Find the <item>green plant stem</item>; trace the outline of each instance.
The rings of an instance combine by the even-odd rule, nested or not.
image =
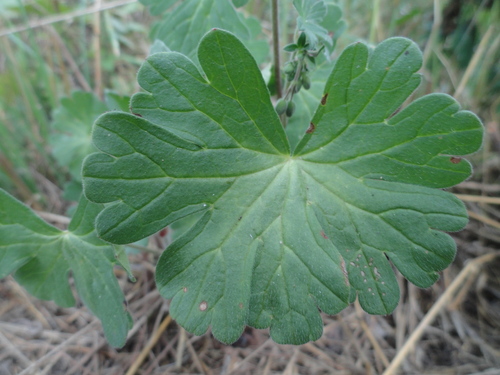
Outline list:
[[[101,33],[101,21],[100,12],[94,13],[94,18],[93,31],[94,33],[93,38],[94,60],[94,92],[102,101],[103,95],[101,61],[101,45],[100,41]],[[101,5],[101,0],[96,0],[95,7],[100,9]]]
[[[295,75],[293,79],[288,86],[288,87],[285,94],[285,98],[288,98],[288,100],[292,100],[295,93],[295,87],[298,83],[304,64],[304,60],[305,56],[303,55],[299,56],[296,70]]]
[[[282,97],[281,75],[280,68],[280,50],[279,31],[278,8],[278,0],[272,0],[272,22],[273,44],[274,65],[275,81],[276,91],[276,95],[278,99]]]
[[[378,42],[378,38],[380,27],[380,0],[374,0],[372,15],[372,19],[371,23],[369,39],[370,43],[375,44]]]

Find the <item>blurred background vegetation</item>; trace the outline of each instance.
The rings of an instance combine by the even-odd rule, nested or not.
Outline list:
[[[0,0],[0,186],[35,209],[63,215],[71,215],[71,208],[81,192],[80,168],[83,157],[94,150],[91,140],[91,128],[96,117],[109,110],[128,111],[129,96],[140,89],[136,82],[137,69],[149,53],[173,48],[193,57],[198,38],[221,20],[202,16],[197,22],[183,23],[182,17],[194,0],[87,0]],[[193,359],[183,363],[192,370],[206,373],[196,354],[214,369],[229,368],[226,362],[254,356],[256,363],[252,373],[264,373],[264,369],[276,368],[287,371],[292,360],[300,358],[311,366],[300,373],[326,373],[313,371],[320,358],[324,369],[339,369],[342,374],[368,374],[386,367],[387,358],[370,350],[369,339],[374,335],[391,357],[399,351],[409,335],[468,262],[485,254],[497,254],[500,241],[500,211],[480,198],[500,199],[500,0],[329,0],[340,5],[346,25],[340,25],[332,60],[351,42],[362,40],[374,45],[388,37],[403,36],[412,38],[424,53],[423,82],[413,97],[433,92],[444,92],[456,97],[463,107],[479,115],[487,130],[482,150],[470,158],[475,168],[473,177],[452,190],[457,193],[467,193],[472,202],[467,204],[471,221],[466,230],[454,235],[459,251],[454,264],[444,272],[441,280],[428,290],[420,290],[401,279],[402,301],[391,317],[360,316],[351,306],[338,316],[325,318],[325,333],[322,339],[298,348],[268,344],[266,333],[248,328],[235,346],[225,347],[206,336],[187,339],[186,332],[172,324],[150,355],[146,373],[153,373],[162,357],[167,369],[175,361],[177,368],[182,366],[182,350],[187,344]],[[469,374],[493,368],[488,374],[498,374],[500,342],[500,318],[498,304],[500,293],[499,260],[483,266],[479,277],[469,279],[450,309],[442,312],[435,327],[429,327],[426,340],[416,349],[406,373],[440,373]],[[140,332],[120,352],[104,349],[106,342],[101,338],[79,341],[82,359],[55,372],[47,365],[49,373],[95,373],[86,365],[91,357],[93,366],[108,374],[125,373],[141,348],[147,349],[146,340],[158,329],[162,315],[168,311],[168,303],[160,297],[154,287],[154,257],[165,248],[162,242],[153,254],[140,253],[133,262],[134,272],[141,275],[136,284],[128,283],[126,274],[116,269],[129,302],[129,309],[138,319],[133,332]],[[0,301],[5,303],[0,310],[0,321],[23,322],[15,337],[25,354],[35,361],[49,347],[67,339],[64,330],[86,330],[92,318],[81,309],[62,312],[56,305],[30,299],[13,281],[0,281]],[[245,3],[236,17],[227,17],[238,36],[246,39],[266,78],[271,79],[271,25],[269,0],[214,0],[220,12],[226,11],[230,1],[237,5]],[[291,43],[297,15],[290,1],[280,1],[281,46]],[[311,89],[303,94],[311,97],[327,78],[328,71],[319,66]],[[39,341],[39,331],[25,335],[24,326],[30,326],[32,320],[45,322]],[[58,341],[54,339],[54,327],[62,327]],[[3,360],[9,353],[0,351],[0,375]],[[177,354],[170,355],[169,346],[176,344]],[[163,11],[177,3],[179,11]],[[283,52],[282,63],[289,57]]]
[[[128,96],[138,90],[135,78],[137,70],[150,49],[154,23],[159,17],[151,16],[145,6],[133,0],[106,1],[98,0],[1,0],[0,6],[0,186],[35,208],[65,214],[68,201],[76,200],[79,193],[79,160],[92,150],[90,131],[93,120],[102,112],[116,109],[127,110]],[[492,0],[424,0],[420,1],[402,0],[341,0],[337,2],[343,10],[347,28],[338,41],[334,56],[346,45],[357,40],[364,40],[373,44],[392,36],[406,36],[417,42],[424,52],[425,65],[423,71],[425,82],[416,95],[432,92],[444,92],[455,96],[465,108],[474,111],[483,119],[490,137],[485,145],[483,155],[474,157],[478,169],[474,178],[491,183],[498,179],[489,168],[482,168],[483,163],[498,165],[498,135],[500,96],[500,2]],[[262,20],[261,42],[271,38],[270,1],[252,0],[241,11]],[[283,30],[293,30],[295,17],[289,3],[281,13]],[[259,58],[264,71],[271,60],[264,54]],[[178,39],[187,37],[168,29],[166,33]],[[291,36],[285,31],[282,35],[283,46]]]

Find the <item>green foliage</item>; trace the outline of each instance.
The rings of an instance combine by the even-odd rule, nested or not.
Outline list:
[[[0,13],[6,18],[10,18],[14,16],[15,14],[14,10],[19,4],[17,0],[3,0],[0,4]]]
[[[324,93],[325,77],[329,77],[333,67],[333,63],[321,57],[314,68],[310,73],[311,87],[309,90],[302,90],[294,95],[294,100],[297,109],[295,113],[288,121],[286,129],[287,136],[291,146],[293,149],[295,147],[309,126],[310,121]]]
[[[326,45],[329,52],[333,51],[334,42],[347,26],[342,18],[342,12],[339,6],[332,1],[316,0],[294,0],[293,4],[299,15],[297,19],[297,30],[303,32],[307,40],[310,44],[309,49],[315,49],[320,42]]]
[[[232,0],[233,5],[237,8],[241,7],[247,4],[249,0]]]
[[[33,295],[41,299],[51,300],[63,307],[73,306],[75,302],[68,280],[69,273],[73,276],[76,289],[83,302],[101,321],[107,338],[112,346],[121,347],[125,342],[131,319],[124,305],[124,296],[113,273],[113,266],[116,262],[115,253],[120,254],[121,247],[109,244],[95,237],[94,219],[104,206],[88,202],[85,198],[82,198],[67,231],[62,231],[47,224],[28,208],[0,188],[0,279],[13,272],[17,281]]]
[[[461,111],[455,100],[447,95],[427,95],[396,113],[420,82],[421,53],[413,42],[399,37],[382,42],[371,54],[362,42],[349,46],[338,59],[304,135],[293,152],[271,102],[269,94],[253,57],[233,34],[214,29],[201,40],[197,55],[203,74],[186,56],[173,52],[150,55],[139,71],[138,82],[146,92],[132,96],[132,114],[112,112],[99,117],[94,126],[93,140],[100,152],[86,158],[83,169],[86,196],[96,203],[109,203],[96,219],[97,234],[109,242],[124,244],[143,238],[176,221],[196,213],[200,219],[162,254],[157,267],[156,280],[162,296],[172,299],[169,313],[190,332],[202,335],[210,325],[216,338],[227,343],[237,340],[246,324],[259,328],[269,327],[275,342],[298,344],[321,337],[322,323],[318,308],[331,315],[340,312],[357,295],[363,309],[372,314],[389,314],[398,303],[399,291],[391,263],[412,283],[427,288],[438,279],[437,273],[453,260],[456,245],[444,231],[457,231],[464,227],[468,218],[463,204],[451,194],[440,190],[465,180],[471,173],[470,163],[455,156],[477,151],[482,139],[482,124],[471,112]]]
[[[149,52],[150,55],[155,53],[164,52],[170,52],[170,49],[166,46],[164,42],[158,39],[156,39],[151,46]]]
[[[286,114],[290,119],[286,124],[286,130],[290,145],[294,148],[306,129],[318,102],[321,98],[325,80],[331,71],[330,56],[338,38],[344,30],[346,25],[342,18],[342,12],[337,4],[329,1],[327,2],[315,0],[307,1],[294,1],[295,6],[299,13],[297,28],[298,35],[296,43],[285,45],[284,50],[291,53],[289,60],[285,65],[283,70],[286,80],[284,98],[290,105]],[[313,88],[311,93],[305,92]]]
[[[327,40],[329,37],[326,29],[321,26],[320,24],[326,13],[326,6],[323,0],[315,0],[311,1],[307,0],[294,0],[293,3],[299,15],[297,19],[297,26],[298,30],[303,31],[307,37],[307,39],[311,44],[316,45],[320,39]]]
[[[96,150],[92,143],[91,136],[92,125],[98,116],[109,110],[124,111],[128,111],[129,96],[120,96],[112,92],[106,92],[104,103],[91,93],[80,91],[74,91],[70,97],[61,99],[61,104],[54,112],[52,127],[53,132],[49,140],[52,150],[52,154],[61,166],[67,167],[74,181],[81,181],[81,168],[84,157]]]
[[[148,7],[151,14],[154,15],[160,15],[170,8],[175,4],[179,2],[179,0],[164,0],[160,1],[156,0],[139,0],[142,4]]]
[[[107,110],[106,105],[99,100],[91,93],[79,91],[73,93],[71,97],[61,99],[61,105],[54,112],[54,118],[52,125],[53,133],[49,140],[52,147],[52,153],[60,165],[67,167],[73,179],[81,180],[81,166],[84,157],[94,151],[95,149],[91,141],[91,132],[92,124],[98,116]]]
[[[212,28],[219,28],[227,30],[238,36],[250,50],[258,63],[265,61],[269,52],[268,41],[256,39],[261,35],[261,24],[255,17],[246,17],[240,12],[236,11],[229,0],[186,0],[164,15],[163,19],[158,23],[152,38],[162,40],[170,50],[181,52],[192,59],[196,59],[196,48],[202,36]],[[144,4],[156,4],[154,10],[159,10],[157,2],[142,0]],[[174,0],[168,3],[175,3]]]
[[[331,47],[328,51],[332,52],[337,40],[347,28],[347,24],[343,18],[343,13],[339,5],[331,1],[326,1],[326,13],[323,19],[320,24],[324,28],[329,31],[329,35],[332,41]]]
[[[68,232],[53,228],[0,189],[0,277],[11,274],[34,295],[68,307],[75,303],[67,278],[72,275],[83,302],[101,319],[109,342],[122,347],[130,322],[112,266],[120,263],[133,280],[124,247],[109,244],[97,237],[93,222],[103,239],[124,244],[146,237],[167,225],[175,241],[163,254],[157,267],[157,282],[163,297],[172,298],[171,313],[188,330],[201,335],[211,325],[216,338],[228,343],[237,339],[246,324],[261,328],[271,327],[271,335],[277,342],[298,344],[318,338],[322,331],[318,308],[333,315],[357,297],[365,311],[386,315],[396,306],[399,296],[392,265],[417,286],[427,287],[437,279],[437,272],[447,266],[454,257],[455,245],[443,231],[460,230],[468,220],[462,203],[442,190],[470,176],[470,164],[458,156],[476,151],[482,141],[480,121],[445,94],[425,96],[403,109],[402,104],[419,83],[420,52],[407,39],[389,39],[370,52],[362,43],[349,46],[335,65],[329,60],[337,39],[346,28],[341,9],[334,0],[293,0],[299,16],[293,39],[284,49],[291,55],[283,69],[286,95],[273,106],[256,63],[269,63],[268,46],[259,21],[235,9],[246,5],[266,19],[270,3],[244,0],[141,0],[154,16],[164,14],[152,32],[154,42],[139,75],[139,84],[147,91],[134,95],[129,113],[129,98],[106,91],[104,103],[89,93],[78,92],[62,100],[51,124],[50,116],[61,92],[69,92],[73,83],[92,90],[95,51],[88,48],[87,39],[91,18],[78,18],[78,28],[55,24],[71,55],[78,56],[76,69],[61,52],[61,41],[45,31],[13,34],[5,42],[6,69],[1,75],[0,124],[0,185],[33,202],[38,180],[29,175],[34,168],[55,184],[65,184],[63,199],[76,200],[81,196],[81,160],[92,151],[84,169],[86,196],[104,205],[81,200]],[[442,70],[442,59],[431,54],[427,65],[434,87],[444,87],[442,76],[461,76],[454,67],[467,65],[483,36],[497,20],[499,4],[487,2],[479,7],[450,2],[445,9],[441,34],[448,40],[440,49],[449,53],[451,72]],[[115,83],[126,90],[131,88],[139,56],[148,52],[135,37],[146,29],[138,23],[137,4],[102,13],[104,40],[102,47],[103,86]],[[359,40],[367,29],[396,15],[379,36],[409,32],[420,43],[431,29],[432,4],[424,7],[405,0],[397,2],[396,10],[382,10],[379,20],[371,16],[372,3],[343,2],[354,21],[345,40]],[[8,0],[0,6],[8,24],[21,24],[27,17],[72,11],[74,6],[45,0],[35,7]],[[487,47],[487,52],[467,85],[481,94],[496,87],[496,49]],[[58,164],[67,168],[73,180],[68,182],[47,151],[47,136]],[[229,30],[242,41],[223,31],[211,31],[197,47],[201,36],[214,27]],[[292,2],[280,4],[281,14],[287,16]],[[487,103],[496,95],[472,95]],[[102,112],[113,110],[97,119],[91,141],[91,125]],[[283,130],[275,111],[287,127]],[[264,74],[273,69],[262,65]],[[42,193],[38,203],[48,200]]]

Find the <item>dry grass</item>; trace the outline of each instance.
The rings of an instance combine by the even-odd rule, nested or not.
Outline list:
[[[0,281],[0,374],[101,374],[105,375],[196,374],[368,374],[500,374],[500,273],[500,250],[500,212],[496,207],[499,198],[500,148],[499,116],[492,104],[491,111],[482,110],[488,136],[480,160],[476,160],[477,180],[463,183],[454,190],[466,203],[472,219],[467,228],[454,236],[458,245],[457,258],[432,288],[420,290],[400,278],[401,302],[391,316],[368,316],[355,304],[336,316],[324,316],[324,334],[320,340],[297,347],[272,343],[266,330],[247,329],[237,343],[230,346],[220,344],[208,333],[200,337],[190,335],[169,318],[168,302],[160,297],[154,285],[155,254],[144,254],[133,257],[131,261],[137,283],[129,283],[122,269],[115,269],[135,321],[125,348],[117,350],[108,346],[99,323],[84,307],[60,308],[53,303],[38,300],[30,296],[10,277]],[[477,104],[465,88],[480,61],[484,60],[487,48],[478,48],[466,74],[458,74],[432,42],[426,54],[437,53],[449,78],[458,77],[455,94],[467,103]],[[60,207],[60,191],[41,175],[37,182],[46,197],[52,212],[64,212],[65,207]],[[58,42],[75,78],[84,89],[91,90],[62,42]],[[61,17],[47,17],[35,24],[24,25],[22,30],[51,25]],[[42,212],[43,218],[64,224],[59,217]],[[491,30],[483,44],[498,37]],[[124,0],[108,2],[109,6],[131,2]],[[72,19],[80,13],[65,15],[61,20]],[[423,23],[419,22],[407,27],[419,29]],[[6,35],[18,30],[7,29],[0,33]],[[367,22],[358,22],[360,28],[366,26]],[[383,37],[373,33],[374,40]],[[84,12],[95,13],[94,8]]]
[[[355,304],[336,316],[324,316],[324,333],[320,340],[296,347],[276,344],[270,340],[267,330],[247,329],[237,343],[230,346],[220,344],[208,333],[199,337],[188,334],[170,319],[167,301],[163,300],[154,287],[154,254],[140,255],[131,260],[138,281],[134,284],[128,282],[123,271],[117,268],[116,273],[125,292],[135,323],[125,347],[118,350],[108,347],[98,321],[83,307],[61,309],[51,302],[40,301],[30,296],[10,277],[0,282],[0,374],[112,374],[141,375],[162,374],[355,374],[500,374],[500,278],[496,270],[500,268],[500,252],[492,247],[491,240],[480,239],[479,233],[492,231],[479,222],[472,221],[467,229],[456,237],[459,249],[457,258],[452,267],[446,270],[439,282],[429,289],[421,290],[400,279],[402,294],[401,303],[391,316],[368,316]]]

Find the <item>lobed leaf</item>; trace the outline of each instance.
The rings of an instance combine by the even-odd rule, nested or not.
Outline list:
[[[36,215],[27,207],[4,191],[0,189],[0,279],[13,273],[17,281],[33,295],[40,299],[51,300],[63,307],[73,306],[75,302],[68,280],[69,273],[73,276],[76,289],[84,304],[101,320],[105,334],[110,344],[118,348],[124,345],[131,321],[130,317],[124,306],[124,297],[113,272],[113,265],[115,261],[114,247],[96,237],[93,224],[96,216],[101,210],[102,206],[89,202],[83,197],[67,231],[62,231],[48,224]]]
[[[344,309],[356,294],[363,308],[371,314],[389,314],[398,303],[399,291],[391,263],[409,280],[422,288],[430,286],[455,255],[455,243],[444,231],[458,231],[468,222],[464,205],[451,194],[438,189],[458,183],[470,175],[470,163],[456,156],[473,152],[481,145],[482,127],[479,120],[446,95],[429,95],[394,114],[420,82],[421,53],[408,39],[394,38],[381,43],[370,55],[367,47],[360,43],[349,46],[336,63],[311,122],[293,154],[254,59],[235,35],[214,29],[203,38],[197,51],[203,74],[187,57],[175,52],[151,55],[141,68],[137,79],[146,92],[134,95],[131,102],[134,115],[108,112],[95,122],[93,140],[101,152],[88,156],[83,167],[85,193],[93,202],[108,203],[95,222],[100,237],[115,243],[128,243],[151,234],[177,220],[196,213],[200,220],[163,252],[157,266],[156,281],[162,296],[173,299],[169,308],[173,317],[190,332],[202,335],[210,325],[215,337],[225,343],[236,341],[246,325],[269,329],[275,342],[298,344],[319,338],[323,327],[318,309],[332,315]]]

